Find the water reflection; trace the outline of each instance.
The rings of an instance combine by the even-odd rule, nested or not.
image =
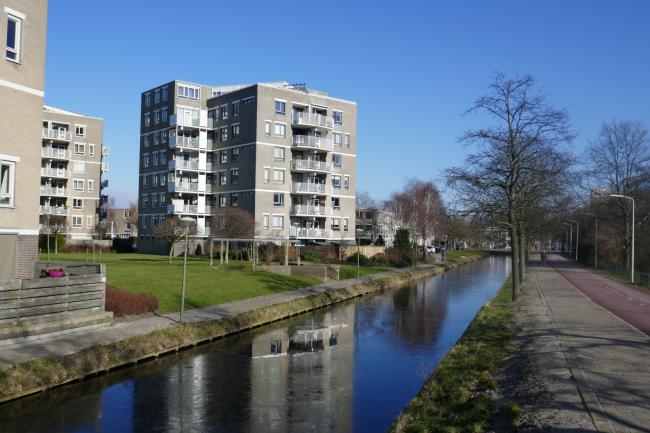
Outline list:
[[[287,320],[170,357],[13,403],[0,406],[0,423],[3,432],[352,432],[385,430],[402,408],[417,391],[426,377],[462,333],[480,306],[492,296],[509,270],[504,259],[491,258],[402,289],[364,298],[326,310]]]

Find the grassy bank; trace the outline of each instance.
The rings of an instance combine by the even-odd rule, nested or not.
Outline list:
[[[516,330],[514,309],[510,299],[510,279],[508,279],[492,301],[481,309],[459,341],[451,350],[428,379],[418,394],[409,404],[396,421],[391,430],[395,433],[432,432],[458,433],[463,432],[474,433],[482,431],[489,423],[495,409],[489,391],[496,387],[496,382],[493,376],[504,363],[504,357],[508,349],[512,345]]]
[[[463,250],[457,251],[451,251],[445,252],[445,261],[451,263],[463,262],[464,259],[478,256],[482,256],[487,254],[481,251]]]
[[[187,277],[186,308],[199,308],[252,297],[271,294],[321,283],[319,279],[307,276],[286,276],[265,272],[251,272],[251,263],[231,261],[229,266],[210,268],[208,259],[200,258],[188,258]],[[166,256],[130,253],[121,254],[110,253],[95,257],[107,266],[107,283],[128,292],[148,292],[159,300],[158,312],[177,311],[180,307],[180,295],[183,261],[175,258],[170,265]],[[86,262],[90,257],[83,253],[64,253],[56,255],[52,254],[49,260],[67,262]],[[42,255],[41,260],[47,260]]]

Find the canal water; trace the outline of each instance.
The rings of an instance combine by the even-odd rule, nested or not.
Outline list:
[[[509,272],[510,263],[503,257],[489,257],[407,287],[365,297],[327,309],[283,321],[169,357],[0,406],[0,431],[7,432],[272,432],[381,432],[389,428],[395,418],[421,387],[426,378],[462,334],[482,305],[497,292]]]

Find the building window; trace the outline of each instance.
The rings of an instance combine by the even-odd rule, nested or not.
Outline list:
[[[344,189],[349,190],[350,188],[350,177],[348,176],[344,176]]]
[[[332,197],[332,208],[335,209],[340,209],[340,198],[338,197]]]
[[[161,134],[161,142],[163,143],[167,143],[168,139],[168,132],[167,130],[163,130]]]
[[[333,188],[340,188],[341,186],[341,176],[332,176],[332,182]]]
[[[342,136],[342,134],[340,133],[334,132],[333,135],[333,141],[335,146],[341,146]]]
[[[15,166],[13,162],[4,161],[0,161],[0,206],[8,207],[13,206],[14,200],[14,172]]]
[[[144,125],[145,127],[149,127],[151,124],[151,120],[150,113],[145,113],[144,116]]]
[[[273,215],[273,229],[283,229],[284,223],[284,217],[281,215]]]
[[[94,190],[94,180],[88,180],[87,184],[88,186],[87,191],[89,192],[93,192]]]
[[[335,124],[342,124],[342,112],[338,111],[333,111],[333,120]]]
[[[163,192],[159,193],[159,198],[161,208],[163,205],[164,207],[164,205],[166,201],[166,197],[165,193],[161,193]],[[162,176],[161,179],[161,184],[164,179],[164,176]]]
[[[162,88],[162,98],[163,102],[167,101],[168,99],[169,90],[167,86],[166,86]]]
[[[155,173],[152,177],[152,185],[153,187],[157,187],[158,185],[158,175],[156,174]]]
[[[346,133],[345,135],[344,133],[344,145],[347,149],[348,148],[350,147],[351,135]]]
[[[164,150],[160,151],[160,161],[161,165],[167,164],[166,163],[166,152],[167,151]]]
[[[273,205],[277,207],[283,207],[284,205],[284,194],[282,193],[274,193],[273,196]]]
[[[167,178],[165,174],[164,173],[160,175],[160,185],[165,187]]]
[[[221,115],[221,119],[224,120],[228,118],[228,107],[227,105],[224,105],[220,106]]]
[[[282,184],[284,183],[285,175],[285,171],[281,169],[274,169],[273,172],[273,177],[274,183]]]
[[[221,141],[227,141],[228,137],[228,128],[226,127],[222,127],[220,130],[220,137]]]
[[[225,194],[220,194],[219,197],[219,203],[220,207],[226,207],[227,205],[227,198]]]
[[[285,149],[282,147],[275,147],[274,150],[274,159],[277,160],[284,160],[285,158]]]
[[[160,123],[160,110],[154,110],[154,124],[156,125]]]
[[[76,173],[81,173],[81,174],[85,173],[85,162],[81,161],[74,161],[73,164],[73,172]]]
[[[94,220],[93,222],[94,218],[93,216],[87,216],[86,219],[86,227],[88,228],[92,228],[93,226]]]
[[[77,143],[75,143],[75,154],[80,155],[85,155],[85,144]]]
[[[264,183],[269,183],[270,181],[270,167],[264,167],[263,179]]]
[[[153,166],[157,166],[158,164],[158,152],[153,152],[152,155],[152,164]]]
[[[340,218],[332,218],[332,221],[331,228],[336,231],[340,230]]]
[[[237,207],[238,205],[238,193],[231,193],[230,196],[230,206],[233,207]]]
[[[225,185],[227,184],[227,180],[226,171],[220,171],[219,174],[219,180],[220,185]]]
[[[228,162],[228,154],[227,150],[221,150],[220,153],[220,160],[222,164],[224,164]]]
[[[148,154],[144,154],[143,157],[143,165],[145,168],[149,167],[149,156]]]
[[[239,115],[240,103],[240,101],[236,101],[232,103],[232,109],[233,117],[235,117]]]
[[[239,169],[231,169],[230,174],[230,180],[231,184],[237,184],[239,179]]]
[[[146,93],[144,96],[144,103],[145,107],[150,107],[151,103],[151,95],[150,93]]]
[[[168,121],[168,110],[166,107],[161,109],[161,115],[163,123]]]
[[[83,200],[81,199],[73,199],[73,208],[76,209],[83,209]]]
[[[73,187],[75,191],[83,191],[84,189],[84,180],[73,180]]]
[[[344,231],[348,231],[349,229],[349,218],[345,217],[343,220],[343,229]]]
[[[148,185],[148,175],[144,175],[142,178],[142,186],[145,187]]]
[[[285,115],[286,111],[286,102],[277,100],[275,102],[275,113],[279,115]]]
[[[251,97],[243,98],[241,102],[243,106],[244,105],[253,104],[255,101],[255,97],[253,96]]]
[[[286,125],[281,123],[275,123],[274,126],[274,135],[277,137],[285,137],[286,133]]]
[[[268,121],[265,121],[264,129],[265,135],[265,136],[269,136],[271,135],[272,127],[272,122]]]
[[[240,152],[240,149],[238,148],[232,148],[231,151],[231,162],[234,162],[238,161]]]
[[[22,19],[14,15],[8,14],[7,18],[6,53],[6,59],[16,62],[20,62],[21,37],[22,25]]]
[[[332,154],[332,159],[333,165],[337,167],[341,167],[342,163],[342,155],[340,154]]]
[[[158,104],[159,103],[160,103],[161,96],[160,89],[156,89],[154,92],[154,103]]]
[[[93,144],[89,144],[89,150],[88,152],[89,156],[94,156],[95,154],[95,145]]]
[[[84,125],[75,125],[75,135],[81,137],[85,137],[86,135],[86,126]]]
[[[269,228],[269,216],[271,216],[267,214],[263,214],[262,223],[262,228],[266,230]]]
[[[231,126],[231,134],[232,138],[234,138],[239,137],[240,133],[240,126],[239,124],[235,124]]]
[[[151,144],[150,143],[149,135],[145,135],[144,137],[143,135],[143,147],[147,147]]]
[[[153,136],[153,143],[155,146],[160,144],[160,134],[159,132],[155,132]]]
[[[158,195],[156,194],[152,194],[152,208],[158,207]]]
[[[79,216],[73,216],[72,219],[72,224],[74,228],[81,228],[83,223],[83,217]]]
[[[183,85],[179,85],[178,88],[178,97],[180,98],[198,100],[200,92],[198,88]]]
[[[148,208],[148,202],[149,204],[148,196],[147,194],[143,194],[142,197],[142,204],[143,208]]]

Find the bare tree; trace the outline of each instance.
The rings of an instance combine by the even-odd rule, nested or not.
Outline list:
[[[643,186],[647,183],[650,176],[650,144],[646,127],[641,122],[612,120],[608,123],[604,123],[597,138],[591,142],[587,150],[585,159],[589,162],[587,172],[588,177],[597,187],[610,193],[630,196],[637,199],[637,230],[646,222],[650,214],[647,201],[643,200],[645,196]],[[626,267],[631,267],[631,208],[628,200],[608,200],[599,204],[598,213],[604,217],[603,222],[623,233],[622,251],[623,261]]]
[[[477,99],[468,112],[486,114],[495,121],[490,127],[467,131],[460,139],[462,144],[476,148],[476,152],[467,157],[464,166],[446,170],[447,185],[457,192],[459,203],[465,212],[486,215],[498,225],[506,227],[510,231],[513,271],[513,300],[519,288],[521,279],[525,271],[527,214],[531,206],[542,205],[550,191],[549,185],[562,185],[557,179],[567,171],[571,163],[570,156],[559,147],[573,139],[566,111],[553,108],[547,103],[545,95],[536,90],[533,77],[528,75],[509,77],[499,72],[489,87],[489,93]]]
[[[257,235],[255,219],[252,213],[239,207],[232,208],[216,208],[213,214],[212,221],[212,227],[211,232],[218,237],[232,239],[249,239],[253,238]],[[229,246],[230,242],[226,242],[226,257],[228,257],[229,251]]]
[[[169,263],[171,263],[175,244],[180,240],[183,239],[187,229],[188,236],[193,236],[196,232],[196,224],[191,224],[185,223],[176,215],[166,217],[163,221],[154,227],[153,231],[155,236],[165,239],[170,243],[169,259]]]
[[[356,208],[359,209],[377,208],[377,203],[370,195],[367,191],[360,191],[362,192],[357,192],[355,200]]]

